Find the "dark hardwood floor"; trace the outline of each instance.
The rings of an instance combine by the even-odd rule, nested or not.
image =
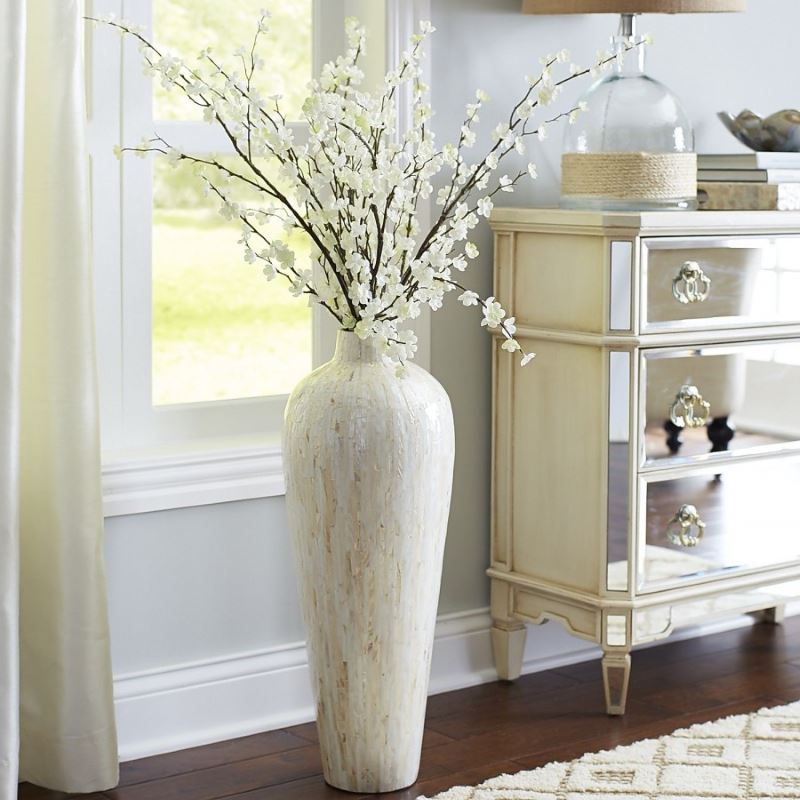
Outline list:
[[[599,662],[593,661],[524,677],[514,683],[496,683],[430,697],[420,779],[415,787],[383,797],[414,799],[420,794],[432,795],[458,784],[474,784],[497,774],[534,768],[555,760],[569,760],[590,752],[665,734],[679,727],[800,699],[800,618],[792,618],[783,626],[762,624],[702,638],[672,643],[634,652],[628,713],[623,718],[609,718],[604,714]],[[310,724],[123,764],[119,788],[84,798],[126,800],[313,800],[359,797],[329,788],[322,781],[315,727]],[[18,795],[21,800],[54,800],[68,796],[22,784]]]

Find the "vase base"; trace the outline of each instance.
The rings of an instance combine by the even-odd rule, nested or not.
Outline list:
[[[380,794],[403,790],[415,784],[418,778],[418,771],[411,780],[403,779],[396,781],[375,782],[371,781],[362,783],[352,780],[338,780],[332,776],[324,775],[325,783],[335,789],[354,794]]]

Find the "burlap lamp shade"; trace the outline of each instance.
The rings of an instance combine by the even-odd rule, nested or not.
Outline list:
[[[523,0],[522,7],[523,13],[532,14],[555,15],[561,14],[626,13],[667,13],[671,14],[744,11],[746,7],[746,0]]]

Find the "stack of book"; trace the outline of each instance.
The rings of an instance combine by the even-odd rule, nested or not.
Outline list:
[[[738,154],[698,155],[698,207],[705,210],[800,210],[800,153],[766,152],[752,152]]]

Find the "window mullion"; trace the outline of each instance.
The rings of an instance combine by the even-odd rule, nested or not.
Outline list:
[[[152,303],[151,280],[152,248],[152,158],[138,158],[128,155],[122,162],[122,306],[123,409],[125,428],[125,444],[129,445],[138,440],[141,434],[149,429],[152,389]],[[124,46],[122,53],[122,92],[124,100],[122,117],[122,142],[132,147],[144,138],[152,138],[152,81],[142,74],[141,57],[136,47]],[[123,15],[128,19],[144,28],[146,36],[152,37],[152,3],[139,0],[123,0]]]
[[[120,139],[121,77],[121,40],[117,37],[97,35],[97,31],[89,26],[86,38],[87,123],[90,166],[92,245],[95,292],[96,344],[98,368],[100,408],[104,447],[115,447],[119,441],[123,425],[122,402],[122,331],[120,315],[122,284],[120,257],[120,204],[121,198],[120,167],[113,153],[113,147]],[[121,0],[93,0],[87,7],[87,15],[121,14]]]

